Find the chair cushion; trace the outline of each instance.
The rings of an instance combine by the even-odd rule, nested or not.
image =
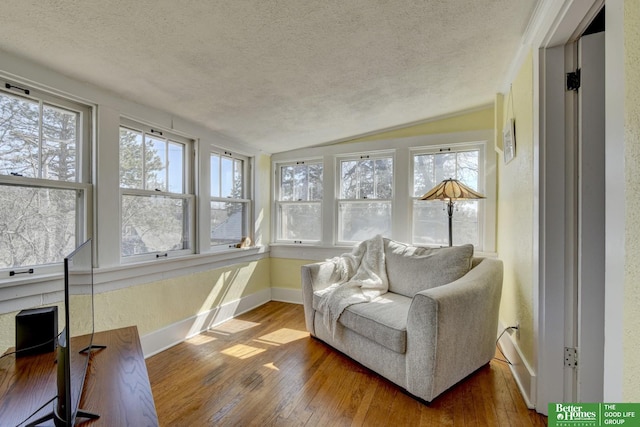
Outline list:
[[[440,248],[429,248],[412,246],[385,239],[385,261],[389,284],[389,292],[397,293],[411,298],[418,292],[452,282],[462,277],[470,270],[473,253],[473,244]]]
[[[406,350],[406,329],[408,314],[412,299],[402,295],[388,292],[370,302],[354,304],[346,308],[340,317],[338,322],[347,328],[393,351],[403,354]],[[317,309],[320,298],[314,292],[313,303],[314,309]]]

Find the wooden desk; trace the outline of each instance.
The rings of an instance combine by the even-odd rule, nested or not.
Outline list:
[[[158,421],[149,380],[136,326],[95,333],[93,343],[107,346],[108,348],[92,352],[90,359],[80,403],[81,409],[101,415],[99,419],[93,420],[79,418],[75,421],[82,426],[158,426]],[[0,426],[15,426],[21,423],[38,408],[57,394],[56,387],[56,375],[55,352],[18,358],[13,355],[0,359]],[[54,401],[28,419],[32,421],[50,412],[53,408]],[[52,426],[54,422],[50,421],[42,426]]]

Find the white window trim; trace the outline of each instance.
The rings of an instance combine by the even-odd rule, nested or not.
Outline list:
[[[487,177],[485,173],[486,167],[487,144],[481,143],[458,143],[456,144],[441,145],[426,147],[413,148],[409,150],[410,154],[410,170],[409,174],[410,180],[408,189],[410,202],[409,206],[410,212],[410,240],[412,240],[413,232],[413,213],[414,201],[421,198],[414,195],[413,179],[414,175],[414,164],[413,159],[415,155],[428,154],[454,153],[468,151],[479,151],[478,166],[478,192],[485,195],[485,190]],[[479,245],[476,250],[484,251],[485,239],[485,230],[487,227],[487,211],[484,201],[480,201],[478,207],[478,215],[480,219],[478,225],[478,237]],[[441,245],[420,245],[425,246],[439,247]]]
[[[272,171],[275,175],[276,165],[303,159],[314,159],[323,158],[325,172],[323,178],[323,239],[305,249],[305,259],[324,259],[323,255],[329,252],[333,253],[332,248],[337,248],[342,252],[354,245],[350,242],[346,243],[337,242],[337,199],[339,184],[336,179],[339,158],[361,154],[394,153],[394,189],[392,229],[392,239],[409,242],[411,238],[411,190],[413,177],[410,168],[412,153],[437,147],[450,147],[456,145],[482,145],[484,149],[484,178],[484,194],[487,198],[483,200],[485,213],[483,224],[483,239],[482,248],[477,251],[478,256],[495,256],[495,240],[497,209],[496,198],[497,194],[496,175],[498,156],[492,149],[494,138],[494,130],[480,130],[475,131],[430,135],[393,139],[338,144],[295,150],[274,154],[272,158]],[[290,245],[285,242],[278,242],[275,235],[272,238],[273,256],[296,258],[296,248],[300,245]],[[275,216],[272,216],[273,227],[277,226]],[[326,173],[330,167],[334,174]]]
[[[118,248],[120,264],[135,264],[154,260],[158,261],[176,257],[180,257],[196,253],[197,247],[196,236],[197,231],[196,214],[195,177],[193,172],[195,169],[193,163],[196,140],[161,127],[153,126],[126,118],[121,116],[119,129],[124,128],[143,133],[145,135],[158,135],[169,141],[176,142],[184,145],[183,172],[183,193],[177,193],[146,189],[120,188],[119,192],[118,225]],[[186,200],[188,204],[187,221],[188,229],[187,233],[190,244],[190,248],[167,251],[154,251],[143,254],[127,256],[122,256],[122,204],[123,196],[161,197]],[[118,184],[119,182],[120,165],[118,161]]]
[[[340,238],[340,214],[339,209],[341,203],[353,204],[362,203],[366,200],[371,200],[375,202],[386,202],[391,204],[391,213],[392,231],[394,227],[395,197],[397,193],[396,174],[396,152],[393,150],[384,150],[382,151],[373,151],[345,154],[347,155],[339,155],[335,156],[335,191],[333,240],[337,246],[350,246],[358,242],[342,240]],[[357,161],[366,160],[386,159],[387,158],[392,158],[392,171],[393,175],[392,190],[392,199],[344,199],[340,198],[341,192],[341,162],[353,160]]]
[[[74,112],[79,114],[79,120],[77,124],[77,141],[78,141],[76,162],[77,174],[75,181],[63,181],[29,177],[0,175],[0,184],[12,186],[83,191],[82,205],[77,206],[77,214],[80,220],[76,222],[76,245],[80,244],[93,235],[93,208],[94,204],[92,178],[92,140],[93,106],[69,98],[44,91],[34,85],[8,79],[0,75],[0,80],[3,84],[0,92],[12,96],[25,99]],[[12,267],[0,269],[0,283],[10,283],[21,281],[21,275],[8,276],[9,272],[13,270],[25,271],[33,268],[33,273],[28,276],[32,280],[39,280],[61,271],[63,264],[62,260],[57,263],[33,265],[20,267]],[[21,89],[6,89],[4,82]],[[3,279],[6,271],[8,279]],[[28,95],[25,90],[29,91]]]
[[[325,222],[323,213],[326,188],[326,177],[327,165],[323,163],[323,157],[315,157],[311,158],[304,158],[280,162],[273,162],[272,167],[274,178],[272,184],[273,197],[272,202],[273,215],[272,216],[272,242],[277,243],[296,245],[316,245],[321,244],[324,231]],[[280,172],[282,167],[299,165],[300,164],[308,165],[313,164],[323,164],[323,195],[322,199],[314,201],[280,201]],[[298,240],[284,239],[280,238],[280,226],[279,215],[280,211],[279,207],[284,204],[306,203],[310,204],[315,203],[320,205],[321,217],[320,234],[321,238],[317,240]]]
[[[252,178],[251,174],[252,168],[252,159],[247,156],[229,151],[218,147],[211,146],[206,158],[208,167],[207,180],[207,192],[209,201],[207,210],[208,214],[206,221],[201,221],[201,227],[207,230],[207,238],[206,242],[201,242],[201,252],[206,253],[206,252],[215,253],[238,249],[233,245],[211,245],[210,212],[210,202],[231,202],[246,203],[246,213],[243,226],[247,236],[253,240],[254,236],[252,227],[253,219]],[[237,198],[215,197],[211,196],[210,181],[211,183],[210,170],[210,159],[212,154],[236,160],[241,160],[243,165],[243,198]]]

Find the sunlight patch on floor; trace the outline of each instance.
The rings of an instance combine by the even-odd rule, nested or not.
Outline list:
[[[267,350],[258,348],[241,344],[237,344],[227,349],[221,351],[222,355],[223,354],[241,359],[246,359],[252,357]]]
[[[279,368],[275,366],[273,362],[269,363],[262,366],[265,367],[269,369],[278,371],[280,370]]]
[[[255,340],[257,342],[263,343],[271,345],[281,345],[285,344],[301,339],[308,337],[310,333],[302,331],[293,329],[286,328],[282,328],[276,331],[262,336]]]
[[[200,334],[187,339],[185,342],[192,345],[197,345],[197,346],[209,343],[216,340],[216,338],[204,334]]]
[[[219,325],[209,329],[210,331],[218,333],[225,335],[228,335],[247,330],[256,326],[260,325],[260,323],[246,321],[238,319],[231,319]]]

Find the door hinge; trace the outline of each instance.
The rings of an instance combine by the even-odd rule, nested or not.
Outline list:
[[[567,367],[572,368],[576,368],[578,363],[578,352],[576,348],[566,347],[564,349],[564,366]]]
[[[572,91],[576,91],[580,88],[581,80],[580,73],[581,73],[579,68],[575,72],[571,72],[566,74],[566,89]]]

